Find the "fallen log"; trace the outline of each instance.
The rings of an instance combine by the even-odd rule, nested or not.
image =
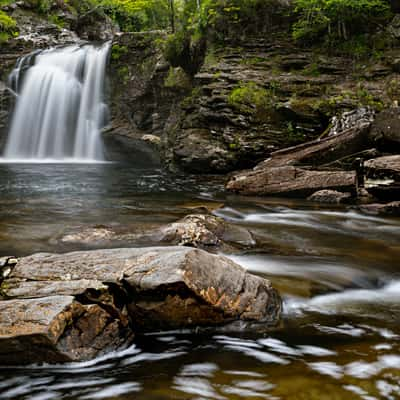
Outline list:
[[[317,171],[302,169],[291,166],[285,166],[273,168],[266,167],[240,173],[232,177],[227,185],[227,189],[245,195],[277,195],[297,197],[306,197],[317,191],[324,190],[335,190],[345,192],[355,193],[357,189],[357,179],[356,172],[352,171]]]
[[[270,158],[258,164],[255,168],[255,170],[267,168],[278,167],[290,165],[311,165],[316,166],[326,164],[367,149],[371,147],[369,133],[370,123],[363,123],[358,126],[347,130],[337,135],[330,136],[326,138],[307,142],[296,146],[283,149],[272,153]]]

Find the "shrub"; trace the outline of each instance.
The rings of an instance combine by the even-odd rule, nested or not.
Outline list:
[[[10,37],[15,35],[17,34],[16,21],[4,12],[0,10],[0,43],[7,41]]]
[[[388,21],[392,15],[389,5],[385,0],[294,0],[295,11],[298,15],[298,20],[293,27],[293,36],[296,40],[311,41],[322,37],[337,38],[347,40],[356,35],[362,33],[366,33],[376,30],[376,26],[383,24]]]

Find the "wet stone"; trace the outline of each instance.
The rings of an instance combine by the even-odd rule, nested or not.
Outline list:
[[[279,294],[266,279],[249,274],[241,267],[225,257],[213,255],[201,250],[182,247],[152,247],[146,248],[101,250],[56,254],[41,253],[20,259],[7,278],[1,283],[0,318],[0,364],[19,364],[86,360],[130,344],[136,331],[144,332],[163,329],[226,325],[239,321],[243,324],[257,324],[267,330],[274,328],[279,324],[282,305]]]

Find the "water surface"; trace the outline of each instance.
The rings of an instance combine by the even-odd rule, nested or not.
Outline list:
[[[0,165],[0,254],[21,256],[39,251],[67,251],[82,248],[79,244],[61,245],[58,239],[64,233],[101,225],[130,229],[150,229],[175,220],[205,207],[234,224],[250,228],[258,240],[257,248],[229,256],[252,272],[268,277],[284,296],[284,323],[282,329],[270,334],[260,331],[229,332],[224,330],[203,332],[179,331],[149,334],[138,338],[132,347],[90,362],[55,366],[32,366],[20,368],[0,367],[0,398],[32,400],[61,399],[161,399],[284,399],[400,399],[400,219],[365,216],[353,209],[320,207],[309,203],[279,199],[244,198],[224,193],[221,179],[211,177],[171,176],[159,170],[138,169],[126,164],[24,165]]]

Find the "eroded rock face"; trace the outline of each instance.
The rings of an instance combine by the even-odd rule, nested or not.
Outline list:
[[[77,301],[72,296],[52,295],[53,296],[30,299],[20,299],[0,301],[0,363],[5,365],[48,362],[50,363],[85,360],[105,353],[119,347],[128,341],[132,334],[120,320],[111,315],[103,308],[97,304],[84,305]]]
[[[178,247],[154,248],[102,250],[61,254],[42,253],[20,259],[1,285],[0,318],[0,362],[8,364],[39,362],[58,362],[88,359],[131,342],[134,331],[220,325],[236,321],[261,323],[267,329],[277,325],[281,311],[281,298],[266,279],[249,274],[238,265],[223,257],[209,254],[201,250]]]

